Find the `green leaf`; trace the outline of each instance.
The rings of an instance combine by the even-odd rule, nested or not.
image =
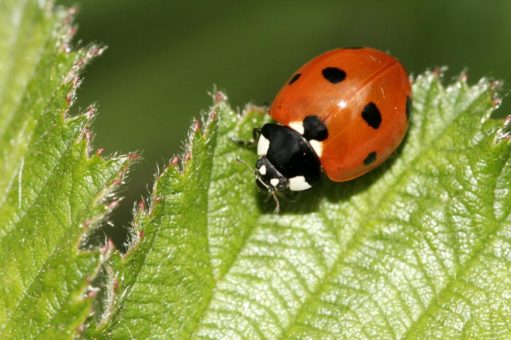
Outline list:
[[[409,134],[398,153],[383,166],[367,175],[346,183],[323,182],[320,186],[302,194],[295,202],[283,201],[282,214],[272,214],[273,203],[265,193],[257,193],[253,175],[233,158],[240,157],[253,165],[256,151],[239,147],[231,138],[249,139],[251,128],[259,126],[267,119],[263,110],[248,107],[243,115],[236,115],[219,92],[202,129],[194,123],[182,160],[176,157],[157,178],[148,210],[141,203],[136,213],[131,247],[125,256],[113,258],[110,303],[99,317],[98,334],[115,338],[135,337],[278,338],[443,338],[458,337],[481,338],[509,338],[511,334],[511,173],[509,127],[490,117],[496,102],[494,84],[484,79],[474,86],[468,86],[463,78],[444,88],[439,72],[427,72],[414,81],[414,106]]]
[[[70,118],[68,114],[80,81],[79,73],[90,59],[102,51],[96,45],[73,52],[68,43],[74,31],[72,24],[73,11],[54,7],[51,1],[20,0],[3,0],[0,4],[0,338],[69,338],[77,333],[89,312],[94,290],[90,284],[101,264],[102,255],[108,255],[108,246],[101,252],[95,249],[80,250],[80,245],[84,246],[84,234],[98,228],[99,223],[115,205],[114,188],[120,184],[130,162],[129,157],[104,158],[98,153],[90,155],[90,121],[95,110],[92,106],[84,113]]]

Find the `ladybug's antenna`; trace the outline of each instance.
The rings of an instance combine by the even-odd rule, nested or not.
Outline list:
[[[263,186],[264,186],[271,195],[274,200],[275,204],[274,213],[277,214],[280,212],[280,203],[276,194],[275,189],[271,187],[263,181],[258,170],[252,167],[245,161],[238,157],[237,156],[234,160],[244,165],[256,176],[256,180]]]
[[[235,157],[235,161],[236,161],[246,166],[253,174],[257,176],[258,180],[260,178],[259,173],[259,171],[252,167],[245,161],[238,157]],[[263,183],[263,185],[267,186]]]

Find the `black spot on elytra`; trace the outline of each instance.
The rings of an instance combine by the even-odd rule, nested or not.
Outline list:
[[[330,83],[335,84],[342,82],[346,77],[346,73],[342,70],[338,68],[334,67],[327,67],[322,70],[322,74],[324,78],[330,82]]]
[[[288,84],[290,85],[297,81],[300,77],[301,75],[302,74],[298,73],[294,75],[293,76],[289,82]]]
[[[321,141],[325,140],[328,136],[328,132],[327,128],[324,124],[318,117],[314,115],[310,115],[305,118],[303,122],[304,131],[303,135],[305,139],[310,140],[314,140]]]
[[[362,117],[366,122],[369,126],[375,129],[378,129],[380,125],[382,120],[380,112],[376,105],[372,102],[371,102],[365,106],[362,112]]]
[[[412,106],[412,99],[408,96],[407,95],[406,102],[406,112],[407,120],[409,120],[411,112]]]
[[[377,157],[377,153],[375,152],[370,152],[366,157],[363,162],[365,166],[369,165],[375,161]]]

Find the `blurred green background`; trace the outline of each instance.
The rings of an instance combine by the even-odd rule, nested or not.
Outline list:
[[[211,101],[207,94],[215,84],[226,92],[235,108],[250,102],[257,104],[269,103],[283,82],[303,63],[326,50],[343,46],[371,46],[388,52],[400,59],[410,73],[415,74],[439,65],[449,65],[447,79],[454,77],[466,68],[469,72],[469,81],[475,82],[484,75],[511,83],[511,0],[499,0],[359,1],[241,1],[87,0],[63,0],[60,4],[75,5],[80,9],[77,21],[79,28],[77,39],[84,43],[97,42],[107,45],[109,49],[87,69],[84,83],[79,93],[79,106],[83,108],[96,102],[100,110],[95,122],[95,147],[105,147],[107,153],[141,151],[144,159],[131,172],[123,204],[113,217],[116,228],[128,226],[134,202],[147,195],[158,163],[161,168],[180,147],[192,118],[208,108]],[[116,243],[121,243],[123,233],[113,232]],[[505,101],[500,112],[509,112],[510,105]]]

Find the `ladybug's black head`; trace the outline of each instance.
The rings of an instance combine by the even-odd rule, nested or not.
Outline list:
[[[265,124],[260,131],[258,140],[257,151],[259,158],[256,164],[257,178],[257,182],[259,186],[272,192],[277,191],[301,191],[309,189],[319,181],[321,176],[321,166],[319,158],[308,140],[301,134],[295,130],[286,126],[275,124]]]

